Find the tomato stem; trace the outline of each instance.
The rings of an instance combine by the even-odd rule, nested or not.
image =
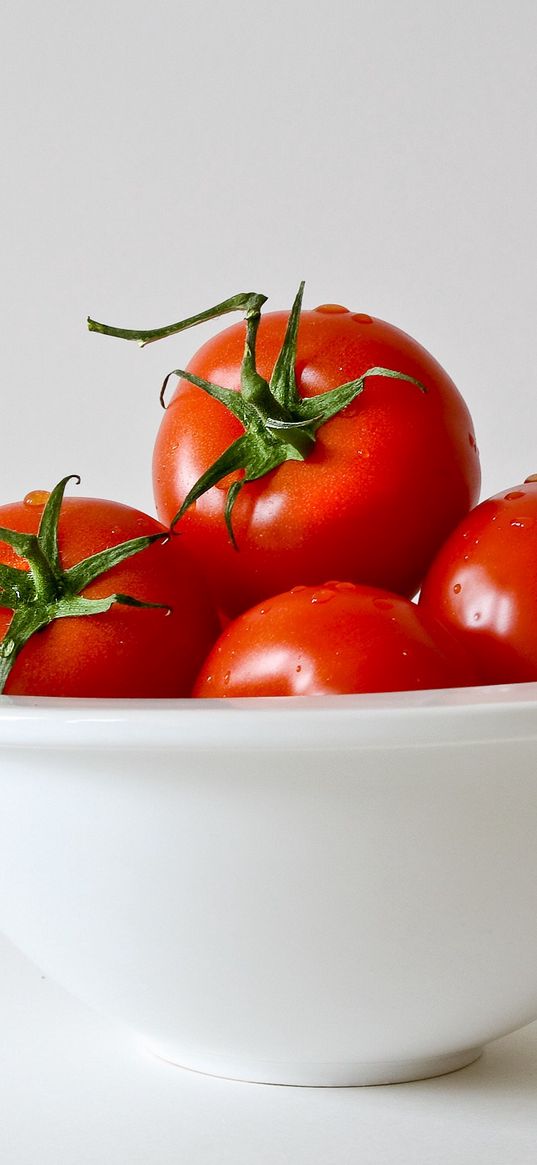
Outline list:
[[[119,328],[101,323],[88,317],[87,324],[89,330],[98,333],[137,342],[141,348],[156,341],[176,334],[199,324],[238,310],[245,311],[247,319],[259,317],[260,309],[267,299],[264,295],[254,292],[241,292],[204,311],[186,319],[160,328],[145,330]]]
[[[160,394],[161,404],[165,407],[164,397],[170,378],[174,375],[198,387],[225,406],[243,424],[244,432],[201,476],[188,493],[172,522],[172,528],[194,502],[231,472],[242,469],[244,475],[227,489],[224,517],[232,545],[237,549],[232,523],[232,514],[238,495],[245,485],[264,476],[288,460],[305,460],[313,448],[318,428],[351,403],[364,389],[366,379],[373,376],[390,377],[411,383],[425,393],[424,385],[411,376],[389,368],[373,367],[354,380],[311,398],[301,398],[296,382],[296,352],[304,286],[302,280],[289,315],[284,339],[269,382],[259,374],[256,364],[256,341],[262,307],[267,297],[257,293],[240,293],[205,311],[175,324],[145,332],[115,328],[88,320],[90,330],[135,341],[143,345],[232,311],[245,311],[246,333],[240,373],[240,391],[225,388],[207,381],[186,370],[176,369],[165,377]]]
[[[60,617],[95,615],[108,611],[114,603],[143,607],[163,606],[116,593],[97,599],[87,599],[79,593],[92,581],[121,562],[144,549],[156,541],[168,537],[167,531],[132,539],[101,551],[64,570],[61,563],[58,546],[58,524],[66,486],[73,476],[80,483],[78,475],[71,475],[62,479],[51,492],[42,514],[37,535],[24,533],[0,526],[0,540],[12,546],[16,553],[27,561],[29,570],[0,564],[0,604],[13,611],[12,619],[0,644],[0,692],[2,692],[14,663],[22,648],[35,633]]]

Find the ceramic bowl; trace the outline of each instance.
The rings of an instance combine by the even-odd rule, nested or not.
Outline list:
[[[135,702],[0,698],[0,929],[44,970],[82,1000],[135,1029],[160,1057],[203,1072],[248,1080],[301,1085],[356,1085],[417,1079],[463,1067],[478,1056],[484,1044],[537,1018],[537,685],[334,698]]]

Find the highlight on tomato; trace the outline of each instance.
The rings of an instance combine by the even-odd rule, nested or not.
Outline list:
[[[186,368],[168,374],[180,378],[165,411],[154,448],[153,475],[157,511],[163,523],[178,524],[184,544],[205,574],[218,605],[231,616],[266,597],[290,589],[295,583],[318,584],[328,577],[348,579],[412,596],[444,539],[479,497],[480,467],[473,426],[467,406],[452,380],[430,353],[398,327],[365,313],[329,303],[302,312],[302,284],[291,311],[260,313],[267,297],[253,293],[239,294],[198,315],[160,329],[133,331],[89,321],[89,329],[147,344],[231,311],[244,310],[246,319],[214,335],[194,355]]]
[[[51,491],[31,491],[23,501],[0,506],[0,690],[6,694],[75,697],[172,697],[189,695],[194,677],[218,630],[215,612],[195,568],[182,546],[159,522],[138,510],[115,501],[83,497],[63,498],[69,477],[65,478]]]
[[[319,587],[299,585],[290,591],[271,598],[238,616],[221,634],[201,668],[193,690],[193,697],[307,696],[469,686],[480,682],[470,658],[454,637],[407,598],[375,588],[344,581],[330,581]]]
[[[467,515],[441,548],[424,581],[419,606],[422,612],[437,618],[456,635],[472,654],[486,684],[537,681],[537,479],[532,476],[484,501]]]

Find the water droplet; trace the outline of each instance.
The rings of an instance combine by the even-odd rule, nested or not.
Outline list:
[[[356,590],[356,586],[353,582],[337,581],[331,584],[337,592],[353,592]]]
[[[459,594],[461,592],[462,588],[461,584],[460,583],[456,583],[453,587],[453,591],[455,594]]]
[[[294,594],[302,592],[306,590],[306,586],[302,584],[297,584],[299,585],[296,585],[292,588],[290,594]]]
[[[393,602],[382,598],[373,598],[373,604],[377,609],[382,610],[391,610],[393,607]]]
[[[524,491],[516,490],[518,491],[511,491],[505,495],[505,500],[516,500],[521,498],[525,496]]]
[[[342,409],[337,415],[344,419],[350,419],[358,415],[362,407],[360,401],[357,397]]]
[[[297,673],[300,673],[302,669],[301,665],[299,664],[297,664],[295,669]]]
[[[473,616],[473,620],[475,621],[479,621],[481,617],[481,612],[475,612]]]
[[[230,680],[231,672],[227,670],[223,677],[223,681],[224,685],[228,685]]]
[[[515,520],[511,520],[510,525],[512,527],[525,528],[525,524],[523,520],[513,519]]]
[[[463,557],[463,559],[464,561],[468,561],[470,557],[469,554],[465,554]]]
[[[329,589],[325,587],[314,592],[311,598],[311,603],[326,603],[334,598],[334,591]]]
[[[348,313],[349,309],[340,304],[330,303],[318,305],[314,310],[320,313],[327,314],[337,314]]]
[[[23,504],[30,507],[44,507],[50,496],[50,492],[43,490],[32,490],[23,498]]]
[[[264,606],[259,608],[259,615],[263,615],[269,612],[270,611],[270,607],[266,607]]]
[[[405,657],[409,656],[408,655],[408,651],[404,650],[402,652],[402,656]]]
[[[369,451],[360,449],[359,448],[356,452],[357,456],[358,456],[364,459],[369,459],[370,455]],[[358,411],[358,407],[357,410],[355,411]]]
[[[373,323],[373,319],[368,313],[359,313],[361,312],[352,314],[352,319],[358,322],[366,325]]]

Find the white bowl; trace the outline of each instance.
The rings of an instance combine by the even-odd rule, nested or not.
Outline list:
[[[537,1018],[537,684],[480,689],[308,699],[130,702],[0,698],[0,928],[47,973],[83,1000],[136,1029],[161,1057],[204,1072],[256,1081],[312,1085],[353,1085],[407,1080],[443,1073],[471,1062],[487,1042]]]

